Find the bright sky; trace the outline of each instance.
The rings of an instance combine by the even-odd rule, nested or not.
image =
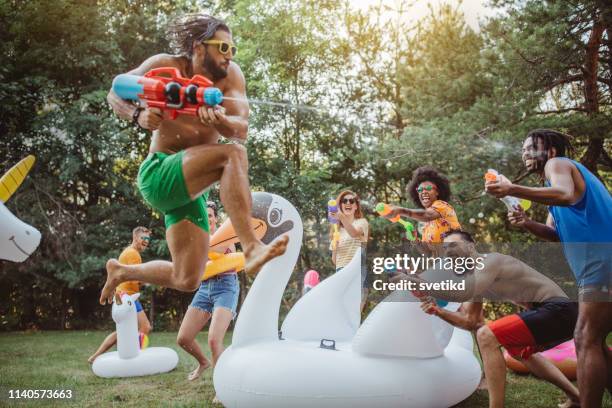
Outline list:
[[[451,4],[457,4],[461,3],[459,7],[464,13],[466,17],[466,21],[473,29],[478,30],[478,22],[479,18],[490,16],[494,14],[496,10],[486,7],[487,0],[464,0],[461,2],[457,0],[413,0],[408,2],[415,4],[410,8],[410,12],[405,14],[406,18],[412,21],[416,21],[426,16],[429,12],[428,4],[437,7],[440,3]],[[375,5],[382,1],[382,4],[397,10],[402,0],[348,0],[353,7],[364,10],[368,8],[368,6]],[[391,10],[389,13],[393,13]]]

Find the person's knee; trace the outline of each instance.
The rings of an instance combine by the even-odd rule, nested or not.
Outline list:
[[[495,336],[488,326],[481,326],[476,332],[476,336],[478,344],[482,347],[492,346],[497,344],[497,340]]]
[[[200,282],[199,277],[194,277],[196,278],[186,278],[182,280],[181,286],[181,290],[187,292],[193,292],[197,290],[199,286]]]
[[[221,350],[222,346],[222,340],[216,337],[209,337],[208,340],[208,345],[211,351],[215,352]]]
[[[191,341],[191,339],[184,335],[180,333],[179,333],[176,340],[177,345],[181,347],[182,348],[186,348]]]
[[[228,158],[236,160],[242,162],[246,161],[248,156],[246,147],[240,144],[229,144],[227,145],[228,149]]]
[[[192,292],[198,289],[201,281],[199,274],[194,274],[192,270],[179,270],[175,279],[175,286],[178,290],[186,292]]]

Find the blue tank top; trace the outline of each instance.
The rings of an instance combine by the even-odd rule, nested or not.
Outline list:
[[[569,206],[549,206],[549,211],[554,219],[557,233],[562,244],[566,258],[580,286],[590,285],[603,286],[610,286],[610,278],[612,274],[612,197],[602,182],[583,165],[573,160],[567,159],[571,161],[580,172],[585,182],[585,191],[582,197],[574,204]],[[550,186],[550,182],[546,181],[546,185]]]

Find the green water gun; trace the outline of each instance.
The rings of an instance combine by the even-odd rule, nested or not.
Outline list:
[[[403,220],[399,215],[389,220],[393,223],[399,223],[404,227],[407,239],[413,242],[416,238],[414,232],[414,226],[411,222]],[[391,212],[391,208],[388,204],[380,202],[376,205],[375,209],[379,214],[380,216],[384,217]]]

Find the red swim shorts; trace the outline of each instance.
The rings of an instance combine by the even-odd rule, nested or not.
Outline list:
[[[535,339],[528,327],[519,315],[513,314],[489,323],[487,325],[499,342],[508,352],[512,356],[516,358],[527,359],[533,354],[543,350],[542,347],[538,346]]]

